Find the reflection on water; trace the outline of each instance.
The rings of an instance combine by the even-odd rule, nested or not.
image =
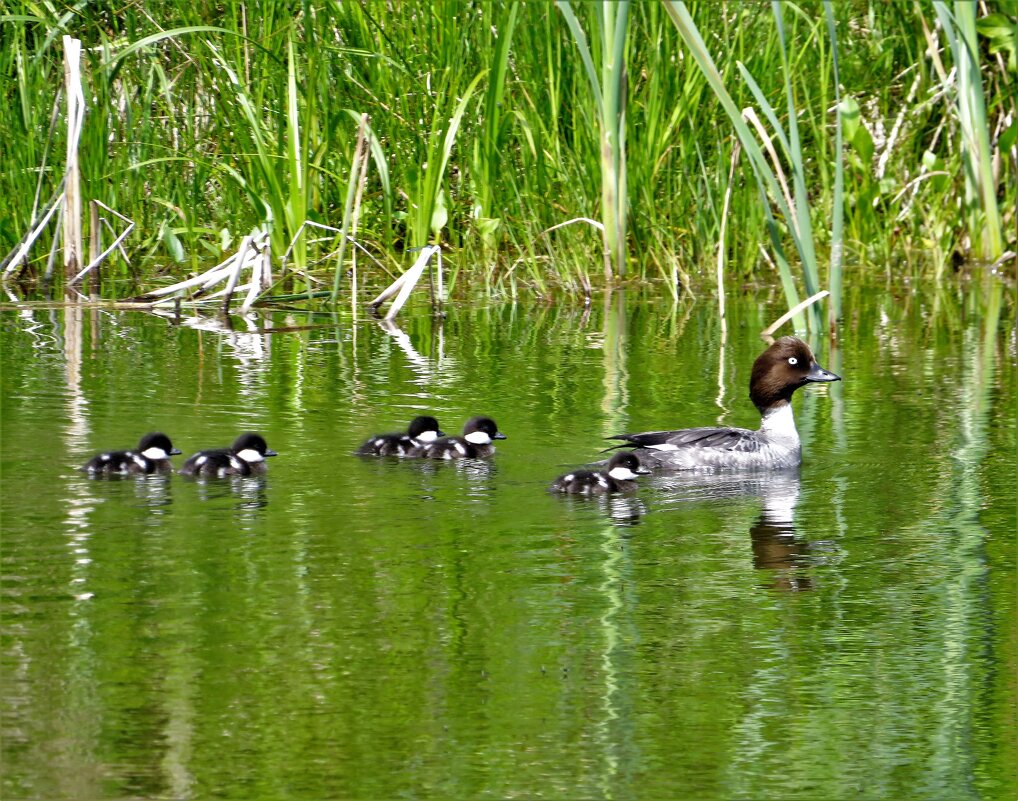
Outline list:
[[[630,527],[639,525],[642,516],[647,513],[647,505],[634,493],[621,492],[597,495],[587,495],[554,493],[554,497],[557,504],[571,507],[578,512],[587,509],[595,509],[614,524],[621,527]]]
[[[760,517],[750,529],[750,534],[754,558],[754,568],[774,571],[773,579],[769,586],[775,589],[798,591],[812,589],[812,580],[809,573],[800,569],[807,566],[805,559],[809,551],[808,545],[796,539],[794,515],[800,492],[800,481],[799,470],[794,470],[794,476],[781,475],[769,486],[762,496],[762,507]]]
[[[169,474],[154,474],[141,477],[136,477],[129,482],[139,503],[146,509],[148,514],[153,518],[152,523],[156,526],[159,517],[164,516],[172,510],[168,508],[172,502],[172,489],[173,483]]]
[[[658,473],[645,481],[660,491],[666,505],[713,502],[737,499],[750,499],[759,502],[759,514],[748,531],[755,569],[772,572],[772,576],[762,587],[790,591],[808,590],[813,587],[815,571],[808,569],[823,564],[823,559],[816,558],[812,546],[796,534],[796,509],[800,496],[802,479],[799,468],[789,470],[744,474],[719,472],[713,473],[680,472]]]
[[[637,496],[628,494],[611,494],[602,498],[602,504],[606,509],[607,515],[612,522],[619,526],[629,527],[638,525],[643,515],[647,513],[647,507]]]
[[[189,476],[178,479],[185,483],[195,485],[197,497],[203,501],[234,500],[233,508],[240,512],[252,512],[265,508],[269,502],[267,490],[268,478],[264,474],[254,476],[230,476],[222,478],[216,478],[199,476],[195,477]]]
[[[963,306],[857,298],[837,351],[816,340],[845,384],[794,399],[806,459],[801,471],[749,475],[664,473],[641,478],[634,492],[592,499],[552,497],[545,488],[562,471],[598,458],[603,434],[720,422],[754,427],[758,417],[746,398],[746,372],[762,346],[754,334],[776,315],[766,301],[730,299],[726,338],[709,303],[672,305],[631,291],[582,308],[565,305],[450,307],[446,319],[406,314],[398,328],[340,313],[257,312],[249,316],[147,315],[79,307],[0,311],[3,494],[2,793],[3,798],[299,798],[482,797],[841,798],[850,796],[1015,797],[1015,752],[1006,736],[1014,632],[1015,350],[1002,298]],[[185,453],[258,429],[280,453],[265,476],[191,481],[177,475],[94,481],[75,469],[96,451],[133,442],[150,430],[165,430]],[[350,454],[369,432],[401,424],[425,409],[454,432],[474,414],[493,414],[509,436],[492,460],[357,459]]]

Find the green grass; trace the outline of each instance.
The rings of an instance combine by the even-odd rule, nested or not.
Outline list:
[[[822,288],[832,289],[831,318],[837,317],[840,285],[864,279],[948,281],[952,255],[991,261],[1015,246],[1015,73],[1008,63],[1009,18],[1000,4],[989,3],[989,19],[970,3],[861,2],[857,3],[634,3],[625,17],[619,4],[488,3],[459,0],[328,2],[320,5],[158,2],[111,12],[104,6],[55,7],[15,0],[0,22],[0,250],[11,250],[60,181],[65,131],[50,124],[62,76],[60,38],[69,31],[83,40],[88,110],[80,150],[84,197],[99,199],[137,222],[127,244],[143,283],[184,274],[220,260],[257,226],[268,225],[277,260],[305,221],[342,225],[361,114],[369,114],[371,160],[358,223],[358,242],[385,264],[405,270],[409,247],[441,242],[456,285],[503,293],[588,292],[601,281],[679,281],[697,291],[711,287],[733,143],[744,144],[732,186],[726,236],[728,282],[780,285],[789,304]],[[336,278],[335,240],[300,239],[293,261],[328,286]],[[102,270],[108,294],[130,271],[116,259]],[[50,234],[35,246],[27,275],[43,273]],[[741,112],[752,106],[772,144],[774,156]],[[359,281],[385,285],[390,275],[367,262]],[[605,223],[605,239],[588,225],[552,226],[581,216]],[[599,277],[607,250],[611,277]]]

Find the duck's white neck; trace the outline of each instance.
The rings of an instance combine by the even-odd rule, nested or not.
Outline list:
[[[776,439],[799,444],[799,437],[794,421],[792,406],[788,401],[782,403],[765,411],[762,417],[760,432]]]

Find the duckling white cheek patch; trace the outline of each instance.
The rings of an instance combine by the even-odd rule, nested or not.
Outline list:
[[[617,480],[632,480],[638,476],[626,467],[616,467],[609,471],[609,476]]]
[[[142,452],[143,456],[149,459],[156,460],[163,460],[169,458],[169,455],[161,448],[153,446]]]
[[[418,434],[416,438],[419,442],[426,443],[430,443],[435,441],[438,437],[437,431],[425,431]]]
[[[263,456],[256,450],[248,448],[250,449],[245,449],[237,453],[237,457],[246,462],[251,463],[263,461]]]
[[[472,444],[479,445],[486,445],[492,442],[491,437],[486,433],[482,431],[476,431],[465,435],[464,439]]]

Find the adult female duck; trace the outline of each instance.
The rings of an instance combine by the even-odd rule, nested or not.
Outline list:
[[[752,470],[797,467],[801,462],[801,445],[793,417],[791,397],[795,390],[810,383],[839,381],[841,377],[820,367],[808,345],[796,337],[786,336],[774,342],[754,363],[750,381],[750,398],[763,416],[759,430],[711,427],[617,435],[609,438],[625,441],[620,447],[634,447],[642,465],[652,469],[693,470],[739,469]]]

